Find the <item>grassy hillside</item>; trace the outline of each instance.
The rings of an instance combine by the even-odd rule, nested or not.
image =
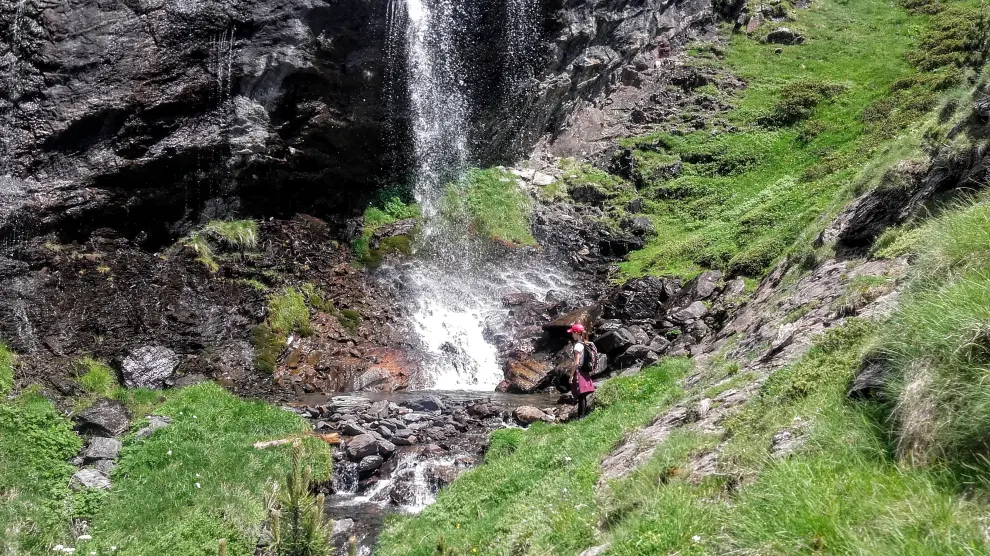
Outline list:
[[[861,175],[865,166],[903,154],[903,144],[917,132],[911,126],[939,104],[941,95],[982,65],[987,22],[976,1],[913,2],[913,12],[881,0],[844,1],[819,0],[806,9],[786,8],[793,19],[785,25],[807,37],[806,44],[785,46],[758,41],[777,25],[768,22],[751,36],[732,34],[725,44],[698,44],[690,49],[692,65],[720,67],[745,80],[747,87],[738,93],[719,91],[709,83],[695,89],[701,98],[716,97],[735,105],[718,131],[681,126],[619,141],[632,155],[632,182],[645,201],[644,212],[654,223],[658,234],[645,248],[630,255],[622,267],[625,277],[653,274],[693,275],[707,267],[757,278],[784,254],[809,250],[808,228],[818,229],[850,198],[875,184],[876,175]],[[564,181],[607,185],[620,179],[600,172],[566,171]],[[619,195],[610,211],[621,220],[628,195]]]
[[[676,378],[692,372],[692,362],[666,360],[635,378],[610,379],[603,391],[604,401],[586,421],[496,433],[486,463],[460,479],[420,516],[394,518],[383,535],[378,554],[576,554],[589,547],[607,545],[606,554],[973,554],[990,552],[985,520],[990,510],[987,465],[990,395],[985,385],[990,366],[990,249],[990,197],[979,196],[929,208],[935,217],[888,231],[874,245],[873,258],[909,257],[913,264],[896,312],[880,321],[852,319],[820,336],[805,356],[772,374],[756,393],[713,434],[688,428],[675,431],[639,470],[597,488],[602,457],[616,446],[624,432],[679,402],[690,404],[753,380],[737,361],[710,361],[696,384],[686,389]],[[979,74],[987,37],[986,12],[973,2],[908,2],[904,8],[878,1],[846,2],[824,0],[796,13],[793,27],[809,37],[807,46],[781,48],[735,35],[721,55],[699,47],[697,63],[725,64],[749,83],[729,118],[738,131],[717,135],[706,132],[666,132],[627,141],[638,162],[636,181],[659,232],[655,240],[623,266],[627,274],[692,274],[708,266],[757,277],[782,256],[829,256],[828,245],[813,251],[810,241],[850,199],[882,184],[884,174],[899,160],[923,159],[926,151],[950,147],[963,156],[990,143],[986,137],[954,133],[971,117],[972,91],[987,84]],[[866,360],[883,365],[889,377],[885,400],[852,401],[845,394]],[[786,428],[804,440],[789,456],[773,456],[772,437]],[[690,474],[692,461],[715,450],[719,454],[716,472],[699,479]],[[567,188],[581,181],[615,180],[614,176],[573,169],[565,177]],[[662,170],[679,163],[679,176]]]

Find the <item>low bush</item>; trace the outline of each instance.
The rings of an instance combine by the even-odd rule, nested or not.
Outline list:
[[[844,84],[829,82],[818,79],[803,79],[789,83],[781,88],[778,100],[769,111],[761,120],[764,125],[775,126],[788,126],[807,119],[818,105],[827,100],[831,100],[847,90],[848,86]]]

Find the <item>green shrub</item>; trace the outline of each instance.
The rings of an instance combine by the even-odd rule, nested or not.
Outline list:
[[[273,373],[277,366],[277,360],[285,344],[285,337],[272,332],[268,325],[264,324],[252,327],[251,334],[252,345],[255,353],[253,362],[255,369],[265,372]]]
[[[781,238],[770,236],[760,240],[746,247],[739,253],[732,257],[728,264],[728,271],[730,275],[737,276],[741,275],[750,276],[758,276],[775,261],[783,255],[788,245]]]
[[[15,361],[15,357],[13,353],[5,343],[0,342],[0,399],[10,393],[13,387],[14,379],[13,369]]]
[[[934,16],[922,36],[916,49],[908,53],[908,59],[922,71],[932,71],[951,66],[977,69],[982,67],[986,60],[990,35],[990,12],[986,6],[954,2],[941,9]]]
[[[813,111],[821,102],[831,99],[848,90],[848,86],[844,84],[828,82],[817,79],[803,79],[789,83],[781,88],[778,100],[767,115],[762,118],[762,124],[773,126],[787,126],[809,118]]]

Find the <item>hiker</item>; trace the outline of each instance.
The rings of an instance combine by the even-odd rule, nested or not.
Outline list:
[[[582,324],[576,322],[567,331],[575,341],[573,349],[574,357],[570,377],[571,390],[578,403],[578,418],[584,417],[588,413],[587,400],[590,394],[596,390],[591,375],[597,363],[597,349],[594,344],[588,341],[588,333]]]

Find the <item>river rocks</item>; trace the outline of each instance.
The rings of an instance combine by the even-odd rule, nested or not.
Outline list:
[[[100,436],[111,437],[119,435],[126,431],[130,425],[130,416],[123,404],[115,400],[99,399],[75,417],[77,429],[83,432]]]
[[[384,461],[383,457],[379,455],[372,455],[364,458],[359,462],[358,469],[362,475],[367,475],[381,467]]]
[[[122,445],[120,441],[114,438],[98,437],[92,437],[83,451],[81,455],[84,463],[91,463],[97,460],[113,460],[117,458]]]
[[[374,437],[369,434],[362,434],[349,439],[346,444],[346,450],[349,458],[354,461],[359,461],[366,457],[374,455],[378,455],[379,450],[378,441]]]
[[[418,412],[440,411],[446,409],[446,408],[442,401],[435,396],[423,396],[423,397],[416,399],[403,402],[401,405]]]
[[[81,488],[101,490],[106,490],[111,487],[111,483],[108,477],[98,470],[93,468],[80,469],[80,470],[73,474],[71,481],[71,485],[75,488]]]
[[[530,406],[519,406],[513,412],[513,417],[519,424],[527,425],[539,421],[549,421],[552,419],[540,409]]]
[[[632,333],[626,328],[622,328],[609,332],[595,339],[595,344],[600,353],[611,354],[623,351],[630,346],[636,343],[636,340]]]
[[[121,371],[125,386],[132,388],[161,388],[173,374],[180,361],[179,356],[172,350],[162,346],[143,346],[132,351],[123,361],[121,365]]]

